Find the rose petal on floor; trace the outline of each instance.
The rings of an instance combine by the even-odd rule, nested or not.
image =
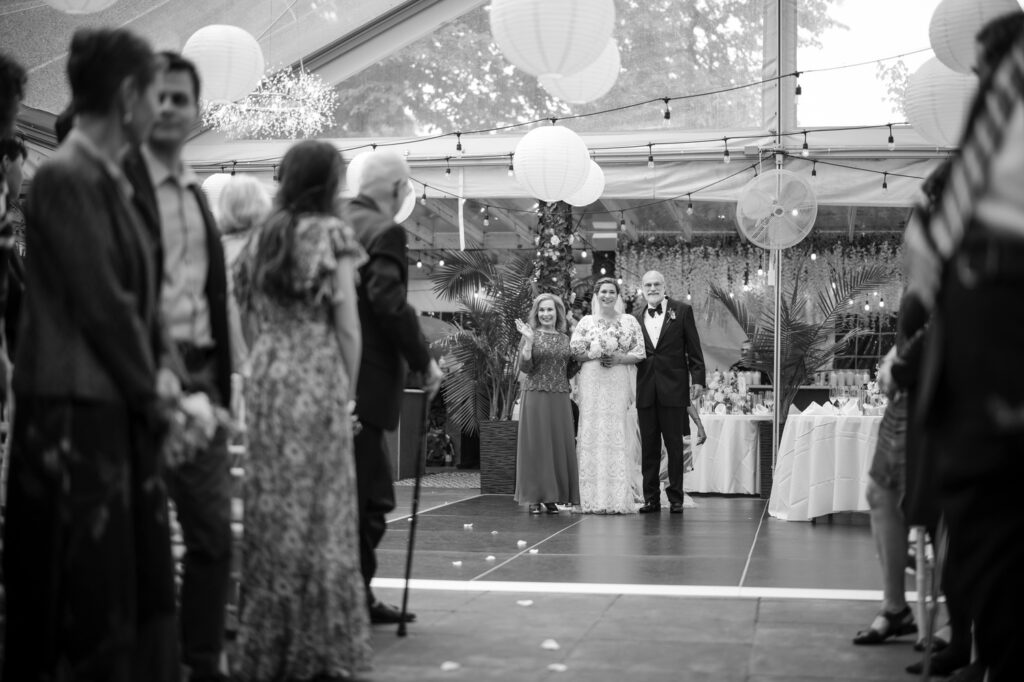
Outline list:
[[[558,650],[562,647],[553,639],[547,639],[542,642],[541,647],[546,650]]]

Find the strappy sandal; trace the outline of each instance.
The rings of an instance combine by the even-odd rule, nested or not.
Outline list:
[[[542,509],[541,504],[531,504],[529,507],[529,514],[538,514],[542,513]]]
[[[918,628],[913,618],[913,614],[909,605],[897,613],[890,613],[882,611],[876,616],[869,629],[859,631],[853,640],[854,645],[873,645],[880,644],[891,638],[918,633]]]
[[[548,514],[555,514],[559,513],[559,509],[555,503],[544,503],[544,505]]]

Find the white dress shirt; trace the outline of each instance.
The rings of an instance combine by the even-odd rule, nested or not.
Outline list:
[[[644,307],[643,317],[644,325],[651,339],[653,347],[656,347],[661,333],[667,311],[667,299],[663,298],[660,304],[661,314],[652,316],[648,312],[650,305]]]

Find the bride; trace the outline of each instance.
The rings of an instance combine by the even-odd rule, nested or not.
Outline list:
[[[579,422],[577,438],[577,453],[580,483],[579,490],[581,511],[597,513],[634,513],[638,510],[639,434],[635,405],[635,365],[645,357],[642,332],[635,317],[624,314],[618,283],[610,277],[597,280],[592,306],[593,314],[583,317],[573,333],[570,346],[575,358],[582,363],[579,379]]]

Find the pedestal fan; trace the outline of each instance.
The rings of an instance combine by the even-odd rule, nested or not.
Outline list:
[[[751,243],[770,251],[769,273],[774,275],[774,317],[776,321],[773,342],[773,389],[776,393],[773,416],[772,463],[776,462],[780,437],[781,405],[778,395],[781,385],[781,337],[779,327],[781,300],[781,252],[803,240],[812,229],[817,215],[817,201],[809,180],[795,173],[780,168],[765,172],[754,178],[741,192],[737,202],[736,219],[739,230]]]

